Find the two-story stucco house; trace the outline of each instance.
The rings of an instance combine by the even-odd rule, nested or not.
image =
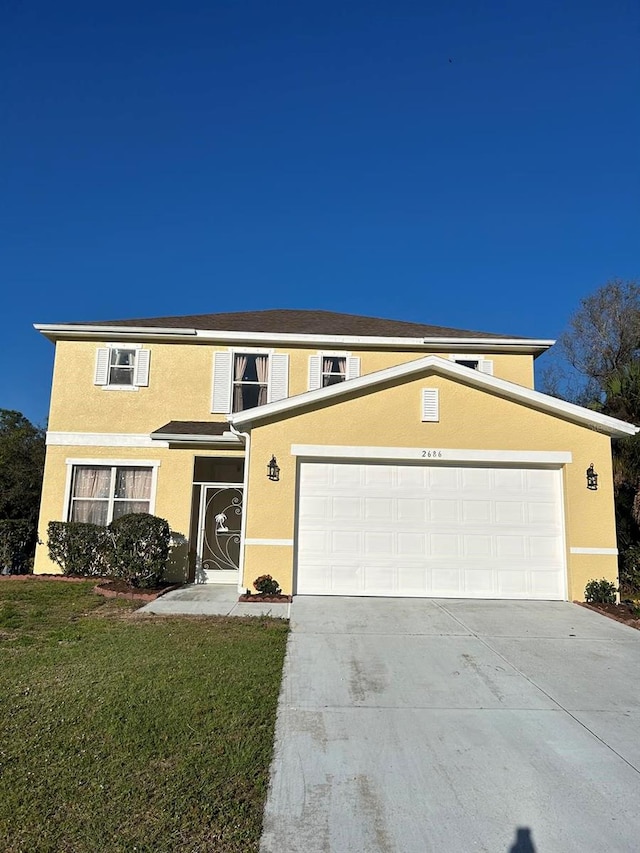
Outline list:
[[[610,438],[635,434],[637,427],[534,391],[534,362],[553,342],[321,311],[270,310],[106,322],[35,325],[56,347],[39,536],[45,544],[49,520],[78,520],[105,524],[125,512],[147,511],[168,519],[175,537],[170,571],[195,582],[236,583],[241,591],[266,572],[293,594],[415,596],[582,600],[586,581],[594,577],[618,578]],[[35,572],[55,572],[44,543],[37,550]]]

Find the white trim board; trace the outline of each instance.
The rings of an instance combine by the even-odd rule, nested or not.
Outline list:
[[[368,459],[415,460],[431,464],[454,462],[465,462],[544,465],[558,467],[572,462],[572,453],[567,451],[491,450],[458,449],[426,447],[389,447],[325,445],[312,445],[292,444],[291,455],[312,458],[343,458],[364,460]]]
[[[438,375],[459,381],[469,386],[492,392],[507,399],[530,406],[544,412],[563,417],[575,423],[598,429],[606,434],[619,436],[636,435],[640,428],[625,422],[493,376],[461,366],[449,360],[433,355],[425,357],[361,376],[326,388],[305,392],[295,396],[229,415],[229,421],[235,425],[248,425],[294,410],[348,396],[354,392],[374,387],[394,380],[411,379],[418,376]]]
[[[570,554],[583,555],[618,555],[619,552],[617,548],[600,548],[578,547],[570,547]]]
[[[466,351],[470,348],[486,353],[500,351],[520,352],[537,355],[551,347],[556,340],[517,338],[429,337],[366,336],[319,334],[226,331],[153,327],[76,325],[72,324],[45,324],[35,323],[34,328],[50,339],[67,338],[91,338],[103,340],[108,336],[115,335],[124,340],[134,337],[138,340],[158,338],[176,340],[197,338],[231,344],[244,341],[260,343],[327,345],[341,345],[348,347],[415,348],[437,350],[454,346],[461,351]]]
[[[170,443],[166,440],[159,440],[151,439],[149,434],[102,433],[68,432],[49,431],[46,435],[46,446],[117,447],[125,447],[148,448],[168,447]]]

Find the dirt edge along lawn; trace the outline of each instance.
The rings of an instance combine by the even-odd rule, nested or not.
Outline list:
[[[134,612],[142,602],[105,598],[92,592],[93,582],[66,584],[31,579],[0,581],[0,834],[0,848],[8,853],[63,850],[67,853],[103,851],[258,851],[288,623],[283,620],[263,618],[190,617],[137,618]]]

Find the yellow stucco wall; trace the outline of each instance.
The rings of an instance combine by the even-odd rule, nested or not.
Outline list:
[[[86,464],[88,460],[95,460],[103,464],[136,460],[147,463],[159,462],[154,513],[168,521],[177,544],[170,559],[171,579],[184,580],[188,565],[188,549],[182,540],[189,537],[190,529],[194,456],[221,456],[244,457],[244,450],[235,451],[199,449],[99,447],[84,447],[54,446],[47,449],[40,516],[39,537],[41,544],[37,547],[34,568],[35,573],[60,573],[59,567],[50,561],[46,544],[48,522],[52,520],[64,520],[67,472],[67,460],[74,459]]]
[[[609,436],[474,388],[456,380],[433,376],[421,379],[399,380],[336,402],[253,428],[249,485],[245,501],[248,538],[292,540],[295,533],[296,459],[291,454],[291,444],[457,448],[461,449],[571,451],[574,459],[564,470],[569,598],[582,599],[586,581],[594,577],[617,578],[616,556],[570,554],[570,548],[616,548]],[[93,385],[96,342],[62,341],[57,345],[49,431],[146,434],[170,420],[225,420],[225,416],[210,413],[213,352],[225,348],[202,344],[145,344],[151,351],[150,385],[138,391],[107,391]],[[232,455],[242,451],[187,448],[48,447],[41,509],[40,538],[45,543],[48,520],[63,520],[68,459],[160,461],[155,513],[168,520],[174,533],[189,536],[193,457]],[[248,587],[257,575],[267,572],[277,577],[286,592],[292,591],[294,565],[293,546],[281,545],[246,545],[243,585]],[[533,385],[533,360],[531,356],[493,354],[494,375],[528,387]],[[360,356],[363,375],[424,356],[423,352],[350,350]],[[290,362],[289,392],[293,396],[307,390],[309,356],[317,349],[289,348]],[[440,423],[420,422],[420,391],[426,386],[440,389]],[[593,460],[600,476],[600,488],[596,493],[586,490],[584,471]],[[42,544],[36,554],[35,572],[57,571]],[[266,479],[266,464],[274,453],[282,470],[279,483]],[[185,569],[186,553],[176,553],[176,577]]]
[[[610,444],[609,437],[593,430],[538,411],[450,379],[434,376],[377,389],[375,393],[362,394],[326,407],[290,416],[282,421],[255,427],[252,432],[250,475],[246,505],[248,538],[273,539],[293,539],[295,531],[296,458],[291,454],[291,444],[510,450],[571,451],[574,461],[564,467],[564,481],[569,599],[583,599],[585,581],[596,576],[617,579],[616,555],[571,555],[570,548],[616,548]],[[273,573],[286,591],[291,591],[293,576],[293,547],[247,546],[245,584],[249,584],[257,571]],[[421,423],[420,416],[421,388],[434,386],[440,390],[440,423]],[[282,470],[278,483],[267,480],[263,468],[274,453]],[[600,476],[598,491],[587,491],[585,472],[592,460]]]
[[[148,433],[171,420],[225,420],[225,414],[211,414],[211,396],[214,352],[229,348],[200,344],[144,343],[151,352],[149,386],[136,390],[113,390],[94,385],[95,350],[107,342],[64,341],[57,342],[48,428],[52,431]],[[533,357],[526,355],[498,354],[489,356],[494,362],[494,375],[528,387],[533,387]],[[361,373],[366,374],[423,357],[428,353],[412,351],[394,351],[350,350],[361,358]],[[317,354],[317,349],[291,348],[273,350],[289,353],[289,395],[293,396],[307,391],[309,356]]]

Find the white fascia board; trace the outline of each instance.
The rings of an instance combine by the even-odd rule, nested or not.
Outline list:
[[[147,340],[157,338],[164,340],[192,340],[196,335],[196,329],[156,328],[144,327],[101,326],[79,325],[33,324],[34,328],[50,340],[54,342],[59,339],[92,339],[102,341],[116,334],[121,340]]]
[[[194,435],[180,434],[167,434],[163,433],[156,438],[152,433],[151,436],[154,446],[159,443],[183,443],[212,444],[217,445],[228,444],[242,446],[242,441],[232,433],[228,432],[218,436],[208,436],[193,434]]]
[[[508,465],[534,465],[556,467],[571,463],[573,457],[571,451],[493,450],[478,450],[470,449],[362,446],[326,445],[312,445],[292,444],[291,455],[313,459],[326,458],[332,459],[423,460],[429,463],[449,463],[454,462],[477,463],[492,463]]]
[[[434,374],[458,380],[474,387],[491,391],[512,400],[593,428],[600,428],[603,432],[616,436],[635,435],[640,429],[633,425],[501,379],[467,368],[433,354],[416,360],[355,378],[342,383],[308,392],[241,412],[230,414],[229,421],[235,425],[246,425],[319,402],[329,402],[357,391],[398,379],[420,374]]]
[[[424,349],[440,349],[454,346],[462,350],[472,348],[484,352],[517,351],[531,354],[541,352],[549,348],[555,341],[534,339],[409,337],[363,336],[287,333],[247,332],[146,327],[102,326],[59,324],[34,324],[34,328],[52,340],[60,338],[88,337],[102,339],[107,335],[116,334],[122,338],[151,339],[157,336],[165,340],[193,339],[193,337],[214,342],[233,344],[240,343],[308,345],[312,347],[341,345],[346,348],[358,347]]]

